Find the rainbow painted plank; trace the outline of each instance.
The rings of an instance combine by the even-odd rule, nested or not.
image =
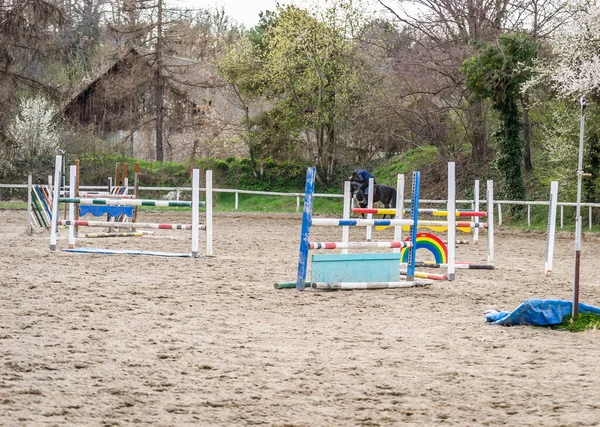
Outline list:
[[[425,249],[432,253],[435,259],[435,263],[439,264],[443,264],[447,263],[448,255],[448,249],[442,240],[438,237],[429,233],[418,233],[416,239],[416,250]],[[406,263],[408,259],[408,252],[405,249],[402,251],[401,262]]]
[[[84,234],[84,237],[89,238],[100,238],[123,237],[141,237],[147,235],[152,235],[155,233],[151,231],[140,231],[136,232],[131,232],[109,233],[88,233]]]
[[[141,228],[164,229],[169,229],[192,230],[192,224],[171,224],[149,223],[143,223],[135,222],[128,223],[104,221],[91,221],[77,220],[73,221],[67,220],[59,220],[57,225],[70,226],[106,227],[115,228]],[[206,225],[199,225],[199,229],[204,230],[206,229]]]
[[[431,230],[440,232],[447,231],[448,227],[448,221],[419,221],[417,227],[418,228],[426,228]],[[456,221],[456,229],[460,231],[466,232],[470,232],[472,228],[487,228],[487,223],[478,223],[466,221]],[[390,227],[386,225],[378,225],[375,230],[382,230]],[[408,228],[403,226],[403,230],[408,230]]]
[[[412,247],[412,242],[408,241],[387,241],[385,242],[309,242],[309,249],[313,250],[318,249],[343,249],[366,248],[403,248]]]
[[[353,208],[352,211],[353,213],[362,214],[375,214],[396,215],[396,209],[390,208]],[[483,217],[487,215],[487,212],[479,211],[456,211],[456,217]],[[425,214],[435,216],[448,216],[448,211],[439,209],[418,209],[418,214]],[[404,215],[411,212],[410,208],[402,211]]]

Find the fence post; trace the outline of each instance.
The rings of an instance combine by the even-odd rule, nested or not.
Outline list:
[[[528,227],[531,227],[531,205],[528,204],[527,207],[527,219]]]
[[[237,211],[238,211],[239,195],[239,194],[236,190],[235,195],[235,203],[234,210]]]

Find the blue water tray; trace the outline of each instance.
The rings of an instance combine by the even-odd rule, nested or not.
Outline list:
[[[382,254],[312,254],[311,281],[316,282],[396,282],[400,281],[400,253],[386,253]]]

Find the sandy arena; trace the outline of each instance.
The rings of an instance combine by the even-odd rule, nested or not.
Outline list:
[[[485,324],[483,312],[488,309],[513,309],[528,298],[571,299],[573,272],[573,236],[557,239],[553,275],[544,278],[545,235],[497,229],[495,251],[496,271],[457,270],[456,282],[438,282],[426,288],[333,292],[274,290],[274,282],[295,280],[300,223],[298,214],[216,214],[214,222],[214,257],[197,259],[132,256],[50,253],[48,233],[26,236],[25,211],[0,211],[0,426],[235,426],[258,425],[280,426],[489,425],[574,426],[599,425],[600,332],[571,333],[532,327],[502,327]],[[160,230],[153,237],[109,239],[77,239],[78,246],[189,252],[191,232]],[[600,285],[596,273],[600,257],[600,240],[587,236],[583,240],[581,302],[600,307]],[[460,245],[457,260],[485,262],[485,231],[480,246]],[[142,213],[139,222],[189,222],[189,213]],[[341,229],[333,227],[314,228],[313,241],[340,240]],[[67,231],[59,235],[59,249],[67,246]],[[375,233],[374,238],[389,239],[390,231]]]

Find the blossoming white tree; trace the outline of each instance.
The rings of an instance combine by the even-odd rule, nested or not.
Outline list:
[[[13,143],[13,166],[18,165],[27,168],[27,172],[32,172],[40,163],[58,153],[60,139],[54,118],[57,111],[49,101],[40,96],[32,98],[22,98],[20,103],[19,112],[9,126],[8,133]]]
[[[589,94],[600,91],[600,6],[592,5],[588,8],[580,11],[560,35],[552,41],[552,50],[555,58],[548,71],[551,80],[559,91],[560,95],[566,98],[575,99],[582,95]]]

